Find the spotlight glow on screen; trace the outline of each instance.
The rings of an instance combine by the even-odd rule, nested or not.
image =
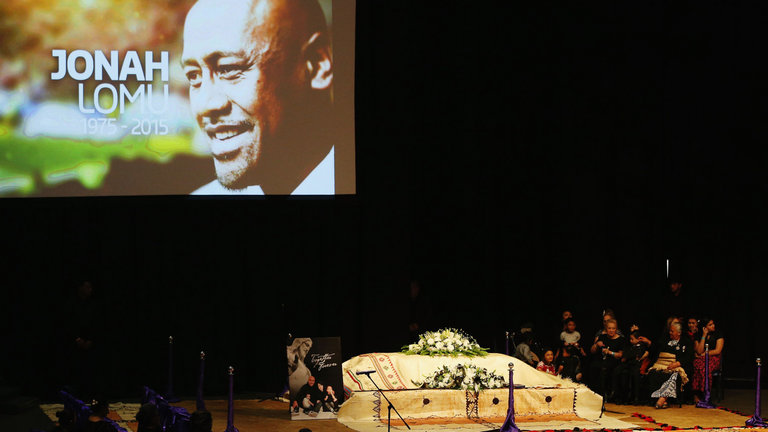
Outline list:
[[[355,194],[354,135],[354,0],[68,0],[4,0],[0,5],[0,177],[0,197],[35,197],[145,195],[329,195]]]

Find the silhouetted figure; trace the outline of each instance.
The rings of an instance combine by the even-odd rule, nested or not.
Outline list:
[[[678,317],[688,317],[691,310],[688,297],[684,289],[683,283],[679,277],[671,277],[668,279],[669,287],[663,298],[661,305],[661,312],[663,312],[665,317],[673,316]]]
[[[108,413],[108,403],[102,398],[94,401],[91,406],[91,410],[92,414],[89,416],[87,421],[82,429],[82,432],[118,432],[112,424],[106,420]]]
[[[212,432],[212,416],[210,412],[206,410],[199,410],[201,411],[196,411],[191,414],[189,423],[188,424],[188,432]]]
[[[161,419],[156,405],[151,403],[145,403],[140,408],[136,415],[136,420],[138,423],[138,428],[137,432],[158,432],[162,431]]]
[[[536,354],[531,348],[531,346],[533,343],[534,337],[533,333],[529,331],[526,331],[521,334],[520,338],[520,342],[517,344],[514,356],[515,357],[527,363],[532,366],[536,365],[539,361],[539,358]]]
[[[102,389],[95,388],[99,382],[100,368],[99,356],[103,339],[101,333],[105,327],[103,306],[94,297],[94,287],[91,281],[86,279],[77,285],[74,295],[62,310],[62,317],[60,321],[63,328],[64,350],[62,361],[65,367],[64,373],[67,385],[72,385],[74,393],[82,398],[89,398]]]
[[[50,432],[71,432],[75,431],[74,414],[70,410],[64,409],[56,412],[57,422],[57,426]]]

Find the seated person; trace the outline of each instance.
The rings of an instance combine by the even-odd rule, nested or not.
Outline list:
[[[695,342],[695,349],[696,355],[693,362],[694,371],[693,374],[693,389],[695,393],[694,397],[696,401],[700,400],[706,390],[705,385],[705,356],[704,354],[707,344],[709,349],[709,373],[708,380],[711,390],[712,376],[712,372],[721,369],[722,352],[724,345],[724,337],[722,333],[716,330],[715,323],[712,319],[706,318],[701,321],[703,325],[700,339]]]
[[[625,337],[619,335],[617,331],[617,322],[613,319],[608,319],[605,326],[606,334],[600,335],[590,349],[591,353],[596,354],[597,357],[590,367],[596,378],[593,384],[596,388],[598,393],[611,400],[617,392],[619,381],[616,368],[621,362],[626,343]],[[612,384],[609,391],[609,382]]]
[[[580,344],[581,337],[580,333],[576,329],[576,325],[575,321],[571,318],[565,321],[564,330],[560,336],[560,343],[564,346],[572,346],[576,348],[576,354],[582,357],[586,357],[586,353],[583,348]],[[560,350],[558,350],[556,357],[560,355]]]
[[[597,331],[594,337],[594,342],[596,342],[599,336],[607,334],[607,324],[610,319],[616,321],[616,317],[614,312],[610,309],[606,309],[603,313],[602,323],[604,327]],[[616,332],[619,336],[624,336],[621,330],[617,329]]]
[[[307,393],[302,401],[302,408],[304,409],[304,413],[307,414],[310,410],[314,409],[314,406],[312,400],[312,395],[309,393]]]
[[[293,412],[298,413],[300,404],[305,414],[316,416],[322,407],[322,401],[323,395],[316,381],[314,376],[310,376],[306,384],[301,387],[292,404]]]
[[[695,347],[695,342],[697,341],[701,334],[698,327],[700,322],[694,317],[689,317],[687,321],[687,329],[684,336],[689,338],[693,342]]]
[[[552,350],[547,349],[544,353],[543,360],[538,363],[536,369],[553,375],[557,375],[557,373],[554,364],[554,354]]]
[[[188,432],[212,432],[212,416],[210,412],[206,410],[194,411],[190,416],[190,419],[188,425]]]
[[[156,405],[152,403],[145,403],[140,408],[136,415],[136,420],[138,423],[138,427],[137,432],[161,432],[162,428],[160,416]]]
[[[688,381],[694,352],[693,347],[686,338],[681,338],[682,330],[680,323],[671,323],[668,340],[658,344],[655,349],[656,353],[653,365],[649,370],[648,375],[649,386],[652,391],[651,397],[657,399],[655,408],[664,408],[668,407],[667,398],[678,398],[678,385],[685,385]]]
[[[565,329],[561,332],[560,336],[560,340],[562,344],[567,345],[577,345],[581,337],[580,333],[576,329],[576,321],[572,318],[568,318],[565,323]]]
[[[89,416],[85,425],[82,429],[82,432],[116,432],[116,430],[112,423],[106,420],[109,411],[108,404],[103,398],[99,398],[99,400],[94,400],[91,405],[91,415]]]
[[[520,343],[517,344],[514,356],[515,357],[533,366],[539,362],[538,356],[532,351],[530,346],[533,340],[533,332],[524,332],[521,336],[522,339]]]
[[[581,360],[579,356],[579,352],[577,348],[571,345],[572,346],[562,346],[557,360],[555,363],[557,374],[564,378],[570,379],[575,382],[580,382],[582,379],[581,364]]]
[[[675,316],[671,316],[667,318],[666,324],[662,332],[660,339],[660,341],[669,339],[668,338],[668,336],[670,328],[673,324],[680,324],[682,327],[682,321],[679,317]]]
[[[334,413],[338,410],[338,400],[335,394],[335,392],[332,386],[328,385],[325,392],[323,400],[323,405],[325,410]]]
[[[57,422],[57,426],[50,432],[71,432],[75,430],[75,417],[73,412],[65,408],[65,409],[56,412]]]

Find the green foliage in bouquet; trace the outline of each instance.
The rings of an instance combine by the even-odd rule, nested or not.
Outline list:
[[[403,346],[401,352],[411,355],[424,355],[435,356],[437,355],[464,356],[472,357],[477,356],[484,356],[488,355],[487,348],[481,348],[474,338],[468,335],[461,330],[453,328],[447,328],[432,332],[425,332],[419,336],[419,340],[415,343]]]
[[[465,365],[459,364],[454,367],[444,366],[436,371],[431,376],[426,376],[424,382],[413,382],[416,386],[429,389],[459,389],[472,391],[476,393],[484,389],[492,389],[506,387],[507,384],[504,378],[485,368],[480,368],[474,365]]]

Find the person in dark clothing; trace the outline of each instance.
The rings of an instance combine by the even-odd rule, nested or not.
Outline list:
[[[619,386],[617,394],[615,396],[618,403],[622,403],[630,401],[635,405],[640,404],[640,379],[645,370],[650,362],[648,344],[640,340],[641,336],[639,330],[635,330],[630,333],[629,342],[624,353],[621,364],[617,367],[618,371],[617,373]]]
[[[625,349],[626,341],[624,337],[617,334],[617,322],[610,318],[606,323],[605,329],[606,334],[600,335],[590,349],[591,353],[597,355],[591,366],[592,376],[597,378],[593,383],[596,388],[598,393],[611,400],[617,392],[619,383],[617,367],[620,363]]]
[[[61,359],[64,368],[63,375],[67,386],[72,386],[75,393],[83,399],[104,390],[97,387],[101,381],[100,377],[103,369],[103,363],[101,359],[103,338],[101,333],[106,326],[104,308],[94,296],[94,285],[88,280],[84,280],[76,286],[76,295],[63,307],[61,320],[63,340]]]
[[[323,403],[325,410],[335,413],[338,409],[339,402],[334,390],[332,386],[328,385],[325,390],[323,399]]]
[[[75,421],[74,413],[68,409],[64,409],[56,412],[57,422],[57,426],[50,432],[72,432],[75,430],[75,426],[74,419]]]
[[[82,432],[117,432],[117,430],[112,423],[107,420],[108,410],[108,403],[103,399],[101,398],[97,400],[94,400],[91,406],[91,415],[89,416],[87,421],[82,429]]]
[[[669,288],[661,302],[658,311],[664,314],[663,317],[668,317],[672,316],[677,317],[687,317],[691,311],[689,300],[685,292],[682,282],[679,277],[673,276],[668,279],[669,283]]]
[[[694,317],[687,317],[687,329],[684,335],[694,343],[697,341],[700,336],[699,328],[699,321]]]
[[[138,423],[138,428],[137,432],[158,432],[162,431],[161,419],[156,405],[152,403],[145,403],[140,408],[136,415],[136,420]]]
[[[196,411],[191,414],[189,423],[188,424],[188,432],[212,432],[212,416],[210,412],[206,410],[199,410],[201,411]]]
[[[694,343],[694,347],[696,355],[693,361],[693,373],[692,386],[695,393],[695,397],[697,401],[701,399],[706,390],[705,385],[707,381],[711,387],[712,381],[712,372],[721,369],[722,354],[725,340],[724,335],[720,331],[716,329],[714,320],[709,318],[702,319],[702,326],[701,339],[697,339]],[[706,372],[706,360],[704,355],[707,346],[709,349],[709,376],[705,378]]]
[[[293,409],[296,414],[301,408],[305,414],[315,413],[316,416],[322,408],[322,400],[324,396],[317,384],[314,376],[310,376],[307,383],[300,388],[292,404]]]
[[[556,372],[563,378],[567,378],[575,382],[580,382],[582,378],[580,353],[578,348],[572,345],[563,345],[560,350],[560,354],[555,362]]]
[[[654,352],[654,362],[648,373],[648,380],[652,398],[657,398],[656,408],[667,408],[667,398],[678,398],[678,388],[685,385],[689,380],[693,366],[694,347],[687,338],[682,338],[682,326],[678,323],[673,323],[670,327],[669,336],[667,340],[652,347]]]

